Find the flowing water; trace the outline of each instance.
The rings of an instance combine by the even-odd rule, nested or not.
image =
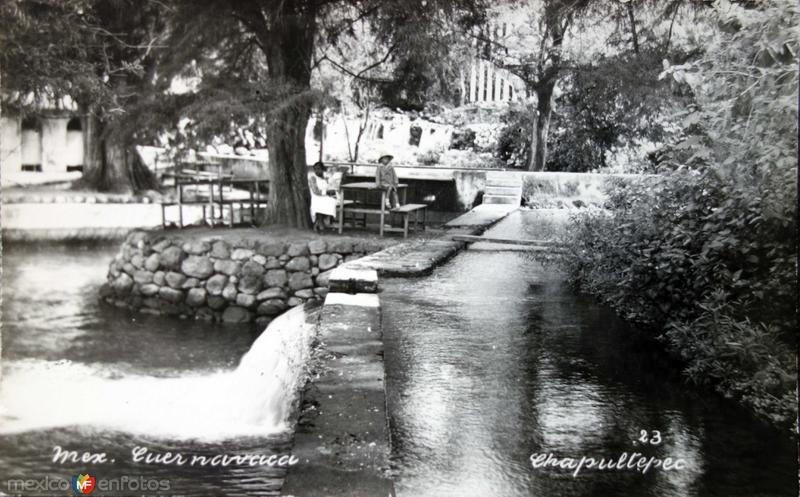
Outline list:
[[[3,374],[0,386],[0,490],[8,491],[8,479],[54,479],[43,493],[71,494],[58,485],[81,472],[105,480],[127,481],[115,495],[151,493],[190,495],[263,495],[277,492],[286,470],[265,465],[268,456],[289,454],[291,433],[287,422],[310,347],[313,324],[300,307],[276,319],[260,337],[251,326],[228,326],[132,313],[98,303],[97,292],[117,247],[101,246],[82,247],[49,245],[38,247],[26,245],[7,248],[3,255]],[[65,450],[107,454],[105,463],[93,464],[53,462],[56,445]],[[136,447],[152,453],[178,453],[186,457],[157,465],[133,460]],[[218,465],[211,459],[219,454],[265,456],[263,463]]]
[[[399,497],[636,496],[797,496],[796,453],[790,435],[767,426],[729,402],[686,385],[656,345],[642,339],[606,308],[571,292],[556,269],[513,247],[481,243],[459,255],[429,276],[414,280],[385,280],[382,297],[388,401],[397,491]],[[570,469],[532,467],[532,454],[551,454],[555,457],[618,459],[623,452],[683,459],[685,466],[678,470],[649,469],[645,474],[631,469],[614,470],[582,469],[575,477]],[[536,239],[552,237],[563,227],[563,213],[518,211],[488,232],[488,237]],[[641,429],[648,433],[647,443],[640,441]]]

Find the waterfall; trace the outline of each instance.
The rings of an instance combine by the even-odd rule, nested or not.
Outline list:
[[[273,320],[244,356],[235,370],[174,378],[161,378],[139,375],[121,375],[107,366],[66,361],[18,360],[6,365],[0,390],[0,433],[14,433],[32,430],[71,426],[107,429],[171,439],[194,439],[212,441],[244,436],[267,435],[283,432],[291,428],[288,422],[293,403],[304,381],[304,368],[309,357],[315,324],[301,305]]]

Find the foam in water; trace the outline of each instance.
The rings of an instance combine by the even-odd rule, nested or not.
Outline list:
[[[89,426],[173,439],[218,440],[242,436],[267,435],[286,431],[293,402],[302,384],[304,366],[309,356],[314,329],[301,305],[271,322],[233,371],[176,378],[162,378],[126,375],[115,380],[115,372],[106,368],[63,361],[23,360],[8,364],[0,388],[0,434],[67,426]]]

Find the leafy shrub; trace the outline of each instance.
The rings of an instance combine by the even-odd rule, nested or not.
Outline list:
[[[497,142],[496,154],[498,158],[510,167],[526,167],[529,160],[531,132],[533,125],[534,111],[532,105],[512,106],[505,113],[501,119],[505,124],[501,130]]]
[[[461,150],[474,150],[476,147],[476,134],[474,130],[468,128],[465,128],[454,131],[453,133],[449,147],[450,149]]]
[[[688,377],[709,384],[775,422],[790,423],[797,410],[794,388],[797,374],[792,356],[798,345],[796,269],[796,143],[798,67],[794,56],[800,49],[796,28],[800,18],[797,5],[787,0],[766,0],[746,6],[715,2],[710,8],[721,29],[702,46],[702,58],[665,69],[661,75],[696,100],[685,110],[678,139],[655,158],[666,172],[660,177],[612,186],[606,212],[595,212],[575,219],[567,261],[571,277],[580,288],[603,299],[628,318],[651,325],[670,348],[685,358]]]
[[[793,185],[787,181],[777,189],[770,180],[740,171],[738,176],[724,175],[711,167],[703,171],[680,170],[658,177],[618,183],[611,188],[607,211],[594,210],[573,219],[566,262],[573,282],[581,289],[602,299],[626,318],[658,329],[672,349],[687,360],[687,373],[693,380],[713,383],[725,395],[736,397],[772,420],[788,421],[785,395],[791,395],[791,350],[797,345],[795,270],[796,252]],[[760,348],[730,344],[751,343],[757,336]],[[774,384],[775,371],[782,371],[779,385]]]
[[[417,157],[417,162],[426,165],[434,165],[440,163],[441,154],[436,151],[430,151],[421,153]]]

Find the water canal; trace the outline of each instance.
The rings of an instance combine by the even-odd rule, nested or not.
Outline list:
[[[387,393],[393,449],[392,470],[399,497],[661,495],[665,496],[797,495],[793,445],[787,435],[759,422],[729,402],[687,386],[656,346],[642,340],[607,309],[570,292],[556,268],[515,247],[476,244],[425,278],[384,280],[382,295]],[[161,453],[285,455],[291,448],[291,434],[280,421],[307,343],[307,321],[289,320],[260,337],[250,326],[227,326],[131,313],[99,304],[96,296],[117,246],[11,246],[3,253],[3,380],[0,392],[0,474],[7,478],[69,478],[88,468],[79,464],[52,463],[53,446],[104,453],[116,462],[89,468],[102,478],[142,477],[168,481],[172,495],[276,495],[285,472],[265,467],[192,467],[176,465],[145,465],[131,461],[130,449],[139,446]],[[617,458],[623,452],[684,459],[686,467],[678,471],[584,470],[574,478],[569,470],[532,468],[530,456]],[[488,232],[500,238],[545,238],[554,236],[563,225],[563,213],[515,213]],[[637,440],[642,430],[659,432],[661,443],[649,446]]]
[[[632,496],[797,496],[795,456],[789,435],[769,428],[728,402],[686,386],[657,348],[643,341],[607,309],[570,292],[557,270],[514,247],[483,244],[460,254],[429,277],[414,280],[398,279],[385,281],[382,297],[388,400],[397,492],[400,497],[567,496],[627,495]],[[530,455],[552,453],[556,457],[618,458],[624,452],[684,459],[687,466],[683,470],[616,471],[582,470],[574,478],[570,470],[531,467]],[[564,214],[518,211],[487,232],[488,237],[537,239],[555,235]],[[660,432],[661,443],[649,446],[637,440],[641,430]]]
[[[267,466],[203,466],[200,458],[195,466],[172,461],[165,464],[145,464],[134,459],[133,450],[141,446],[150,454],[177,454],[212,457],[218,455],[285,455],[291,451],[291,433],[283,422],[292,401],[286,393],[297,387],[299,365],[285,362],[292,355],[301,360],[310,334],[307,324],[294,318],[270,328],[273,333],[260,338],[251,325],[223,325],[134,313],[99,303],[98,291],[119,245],[23,245],[3,247],[3,373],[0,391],[0,472],[4,493],[9,479],[53,479],[48,490],[37,494],[72,495],[72,489],[56,486],[81,472],[106,480],[137,480],[112,495],[277,495],[286,470]],[[53,462],[54,446],[79,452],[106,453],[109,463],[89,464]],[[279,357],[280,350],[292,352]]]

